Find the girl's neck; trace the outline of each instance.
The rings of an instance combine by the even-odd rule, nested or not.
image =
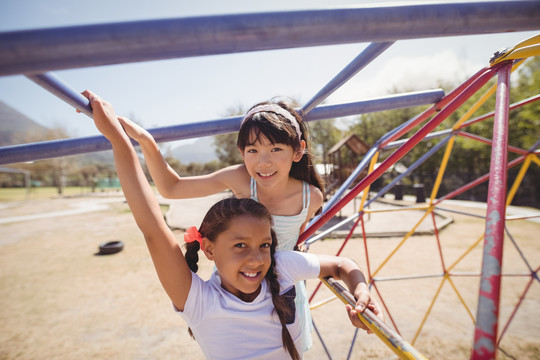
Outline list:
[[[258,297],[261,292],[262,286],[262,282],[257,289],[257,290],[252,293],[246,293],[239,291],[231,291],[224,286],[222,282],[221,287],[232,295],[243,301],[248,303],[252,302]],[[263,279],[263,282],[267,280]],[[219,271],[218,274],[219,276]],[[220,280],[221,281],[221,277]]]
[[[302,182],[296,178],[289,177],[287,183],[282,185],[270,187],[263,187],[256,183],[257,189],[257,198],[260,203],[266,206],[272,215],[278,215],[289,216],[298,214],[302,209],[303,204],[302,189]]]
[[[275,199],[287,198],[293,193],[297,192],[296,186],[301,181],[289,176],[284,180],[270,187],[265,187],[258,183],[257,184],[257,192],[259,199],[262,195],[262,197],[268,199],[272,198]]]

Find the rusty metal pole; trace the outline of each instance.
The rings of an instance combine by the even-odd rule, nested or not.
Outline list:
[[[496,99],[489,183],[487,202],[486,224],[481,278],[478,303],[474,342],[471,359],[475,360],[484,359],[494,359],[496,355],[502,267],[505,214],[505,204],[507,180],[507,169],[508,126],[510,77],[512,62],[498,70],[498,85]]]

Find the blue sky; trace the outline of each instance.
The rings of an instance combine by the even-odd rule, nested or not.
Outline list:
[[[200,57],[88,68],[55,72],[58,76],[78,91],[91,89],[110,101],[119,114],[133,117],[147,128],[194,122],[222,117],[231,108],[246,107],[275,96],[289,96],[304,104],[365,48],[367,43]],[[463,80],[487,64],[493,53],[501,48],[508,48],[538,32],[519,32],[515,33],[398,41],[326,101],[331,104],[353,101],[387,94],[390,89],[422,90],[436,87],[438,81]],[[1,0],[0,31],[164,18],[235,13],[338,7],[368,4],[376,1],[320,0],[274,0],[270,1],[236,0],[210,0],[198,1],[160,0],[149,1],[95,0],[90,2],[73,0]],[[62,126],[72,136],[84,136],[97,134],[92,121],[23,76],[0,77],[0,100],[36,121],[46,126]],[[412,3],[404,0],[392,2],[397,4]]]

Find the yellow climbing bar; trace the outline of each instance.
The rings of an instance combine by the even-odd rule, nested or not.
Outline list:
[[[494,84],[488,89],[462,117],[457,121],[453,127],[453,130],[459,129],[461,125],[471,117],[489,98],[495,93],[497,88],[497,84]]]
[[[540,34],[538,34],[517,44],[517,45],[510,49],[505,50],[501,53],[496,53],[494,57],[490,60],[490,64],[494,65],[504,61],[511,60],[520,59],[540,55]]]
[[[532,158],[532,162],[533,161],[538,165],[540,166],[540,158],[539,160],[538,156],[536,156]]]
[[[452,137],[447,144],[443,158],[435,181],[433,187],[430,197],[429,205],[432,206],[442,182],[443,177],[451,154],[455,139],[455,136]]]
[[[447,272],[450,272],[456,266],[478,245],[484,238],[484,234],[482,234],[477,240],[477,241],[472,244],[453,264],[449,267],[448,266]]]
[[[358,210],[358,212],[360,212],[364,209],[364,205],[366,201],[369,194],[370,186],[369,184],[363,192],[363,193],[360,206]],[[373,172],[374,169],[379,155],[379,152],[377,151],[372,158],[368,169],[368,174]]]
[[[407,342],[398,334],[390,328],[368,309],[366,309],[363,313],[358,315],[361,321],[388,346],[401,359],[428,359],[420,353],[411,345]],[[348,304],[354,307],[356,302],[352,294],[345,289],[342,285],[330,277],[320,279],[343,303]]]
[[[404,237],[401,241],[396,247],[386,258],[379,266],[371,276],[373,279],[378,273],[386,264],[406,241],[411,237],[422,222],[434,209],[434,206],[430,206],[426,211],[426,212],[421,218],[413,227]]]
[[[536,155],[532,154],[529,154],[522,165],[513,185],[508,193],[507,198],[506,206],[510,205],[523,179],[532,161],[532,158]]]
[[[440,284],[430,304],[425,315],[422,320],[420,325],[416,332],[412,342],[414,344],[420,333],[438,297],[441,291],[448,274],[445,274],[445,275],[441,280]]]
[[[331,296],[333,297],[330,297],[317,303],[310,305],[310,310],[313,310],[317,308],[327,304],[336,299],[338,298],[335,296]]]

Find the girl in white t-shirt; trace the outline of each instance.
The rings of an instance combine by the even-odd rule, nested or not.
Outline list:
[[[160,280],[175,308],[187,322],[206,356],[212,359],[281,359],[285,357],[300,359],[303,346],[300,327],[297,320],[298,311],[294,309],[295,285],[299,280],[329,276],[343,281],[358,300],[355,308],[348,306],[348,314],[354,326],[365,328],[356,314],[369,306],[378,315],[379,310],[372,300],[363,274],[355,262],[345,258],[288,251],[276,252],[277,241],[272,227],[272,216],[265,207],[252,199],[226,199],[214,205],[209,211],[199,229],[191,228],[186,232],[187,249],[185,257],[172,232],[164,221],[158,202],[142,170],[135,150],[116,115],[112,106],[88,90],[84,94],[90,101],[97,129],[111,141],[117,171],[125,197],[136,221],[143,234]],[[215,264],[216,270],[209,281],[205,281],[196,275],[199,248]]]

